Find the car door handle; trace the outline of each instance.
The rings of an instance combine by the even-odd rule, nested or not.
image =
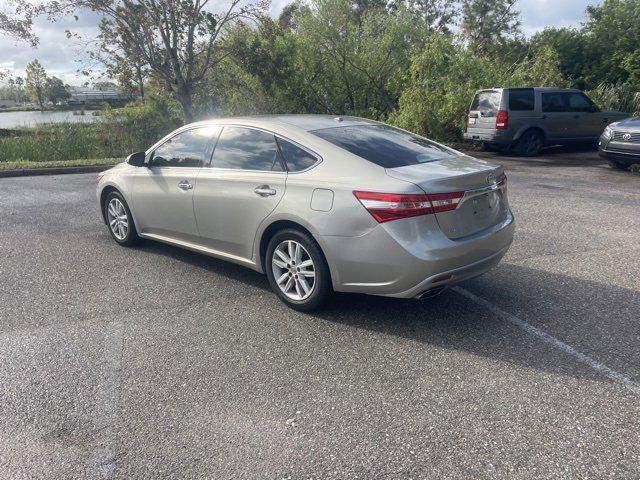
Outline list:
[[[193,185],[188,182],[189,181],[183,180],[178,185],[179,188],[185,191],[190,190],[193,188]]]
[[[276,190],[267,185],[262,185],[260,186],[255,188],[254,191],[258,196],[264,197],[276,195]]]
[[[547,119],[547,115],[545,114],[543,114],[541,118],[544,120],[545,119]]]

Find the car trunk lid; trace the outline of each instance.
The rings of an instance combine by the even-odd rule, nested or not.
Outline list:
[[[506,194],[506,180],[502,167],[464,155],[460,155],[433,162],[386,169],[387,174],[395,178],[413,183],[429,194],[465,192],[456,209],[435,213],[438,224],[445,235],[452,239],[462,238],[486,229],[506,220],[509,210]]]

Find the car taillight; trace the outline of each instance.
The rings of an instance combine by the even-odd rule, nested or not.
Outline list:
[[[464,192],[445,193],[435,194],[397,194],[372,192],[354,191],[354,195],[373,217],[380,223],[405,218],[442,212],[456,209],[460,201],[464,195]]]
[[[497,112],[496,121],[496,129],[501,130],[506,130],[508,127],[508,111],[504,110],[500,110]]]
[[[465,192],[452,192],[454,193],[449,193],[429,194],[428,196],[432,204],[435,213],[445,212],[446,211],[455,210],[464,195]]]

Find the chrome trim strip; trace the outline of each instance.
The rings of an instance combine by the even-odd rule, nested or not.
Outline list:
[[[472,198],[496,191],[501,190],[506,186],[506,180],[502,180],[502,181],[483,187],[476,189],[466,191],[464,195],[460,201],[458,205],[460,205],[466,201]]]

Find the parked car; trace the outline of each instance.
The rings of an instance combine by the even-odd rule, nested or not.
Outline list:
[[[545,145],[577,143],[596,143],[606,125],[626,117],[626,113],[610,111],[602,111],[580,90],[542,87],[533,88],[496,88],[481,90],[476,93],[470,108],[464,140],[480,142],[491,148],[500,148],[513,149],[517,154],[525,156],[537,156]]]
[[[622,169],[627,169],[634,164],[640,164],[640,117],[636,117],[613,123],[606,127],[599,141],[599,152],[600,156],[607,159],[610,164],[615,168]]]
[[[126,161],[100,174],[96,193],[103,218],[114,240],[122,246],[132,245],[142,238],[160,241],[243,265],[266,274],[275,293],[289,306],[305,311],[320,306],[331,291],[355,292],[404,298],[419,298],[435,294],[447,286],[484,273],[498,263],[513,241],[514,221],[506,196],[506,178],[502,167],[473,158],[409,132],[376,122],[359,118],[301,115],[217,119],[191,124],[172,132],[145,152],[133,153]]]

